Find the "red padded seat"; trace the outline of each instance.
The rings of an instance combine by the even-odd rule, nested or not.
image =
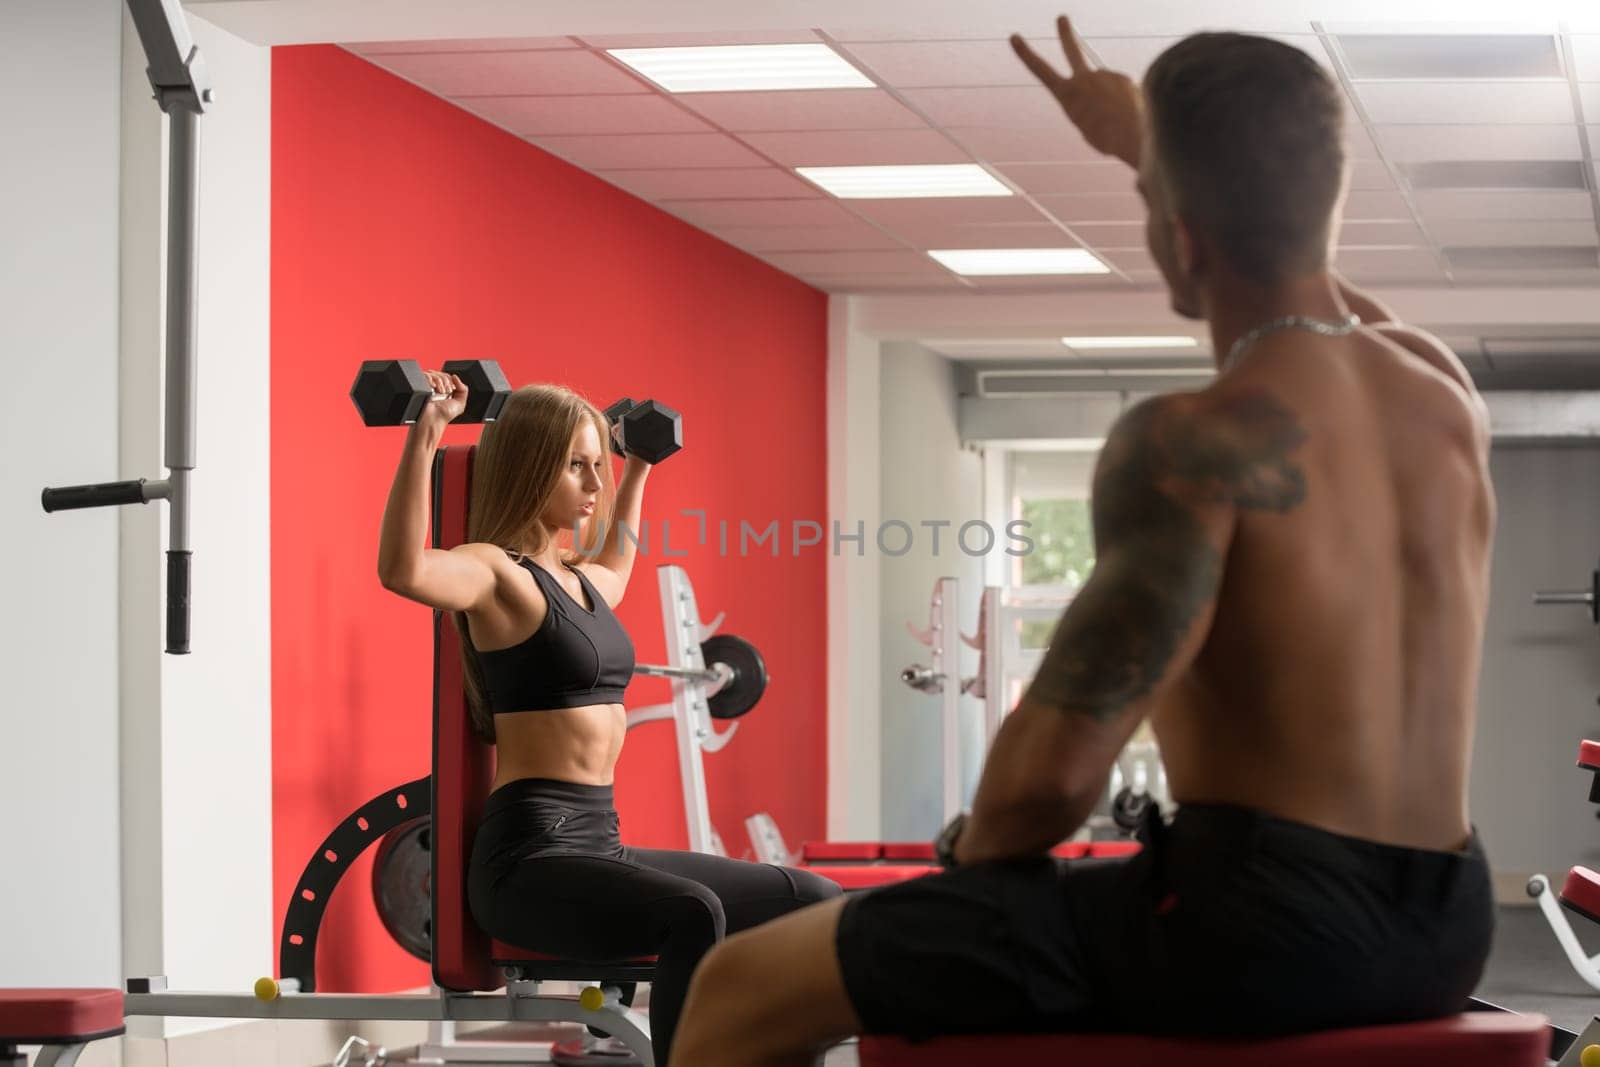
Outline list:
[[[801,848],[801,862],[805,864],[820,862],[872,862],[881,859],[883,855],[883,846],[876,842],[844,842],[814,841],[804,843]]]
[[[1579,866],[1570,870],[1560,894],[1560,901],[1566,907],[1596,922],[1600,922],[1600,874],[1590,869]]]
[[[1600,770],[1600,742],[1586,740],[1581,743],[1577,765],[1582,768],[1593,771]]]
[[[975,1064],[1019,1063],[1109,1065],[1120,1067],[1413,1067],[1424,1064],[1458,1067],[1545,1067],[1549,1043],[1545,1016],[1494,1012],[1478,1012],[1419,1023],[1333,1031],[1264,1040],[1220,1040],[1124,1035],[1013,1035],[948,1037],[915,1044],[900,1038],[863,1036],[859,1048],[860,1067],[970,1067]]]
[[[121,990],[97,988],[32,988],[0,990],[0,1044],[56,1045],[83,1042],[121,1034],[124,1029],[124,999]]]
[[[936,855],[933,843],[929,842],[902,842],[884,843],[882,847],[882,855],[885,860],[897,862],[936,862]]]
[[[801,868],[833,881],[846,891],[872,888],[904,881],[937,872],[940,868],[927,864],[905,865],[883,864],[859,864],[855,865],[819,866],[802,866]]]

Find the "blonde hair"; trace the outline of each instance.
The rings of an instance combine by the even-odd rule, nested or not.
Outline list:
[[[541,521],[570,459],[573,440],[587,420],[597,430],[604,454],[608,454],[609,425],[601,411],[573,391],[557,385],[527,385],[510,394],[496,421],[485,426],[474,458],[465,539],[500,546],[515,560],[544,553],[556,535]],[[486,705],[484,681],[464,612],[455,612],[454,618],[460,640],[469,715],[475,731],[487,742],[495,741],[493,715]],[[592,519],[583,528],[581,546],[564,555],[568,563],[596,550],[602,529],[610,524],[616,493],[610,462],[601,462],[601,493]]]

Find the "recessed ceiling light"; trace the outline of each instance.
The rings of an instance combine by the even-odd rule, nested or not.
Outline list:
[[[983,167],[975,164],[931,165],[799,167],[795,170],[800,176],[840,199],[883,199],[981,197],[1005,197],[1014,195],[1011,189]]]
[[[607,53],[665,90],[674,93],[800,90],[874,87],[873,82],[825,44],[764,45],[612,49]]]
[[[1081,248],[1025,248],[1027,249],[929,250],[928,255],[955,273],[967,276],[1107,274],[1111,269],[1091,252]]]
[[[1158,336],[1081,336],[1060,338],[1063,344],[1073,349],[1090,350],[1172,348],[1198,347],[1198,340],[1189,336]]]

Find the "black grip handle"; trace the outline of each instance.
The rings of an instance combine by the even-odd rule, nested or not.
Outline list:
[[[169,654],[188,654],[190,650],[189,643],[189,600],[191,551],[169,550],[167,574],[167,646],[165,651]]]
[[[143,489],[146,479],[56,488],[45,488],[40,496],[44,512],[141,503],[146,503]]]

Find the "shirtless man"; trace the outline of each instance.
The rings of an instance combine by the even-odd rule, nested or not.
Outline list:
[[[1344,168],[1339,90],[1309,56],[1276,41],[1236,35],[1191,36],[1157,59],[1140,87],[1122,75],[1092,68],[1064,19],[1065,77],[1014,37],[1014,47],[1095,147],[1135,166],[1148,211],[1148,240],[1179,313],[1209,323],[1219,374],[1206,389],[1145,400],[1117,421],[1100,458],[1092,493],[1097,567],[1062,618],[1037,677],[995,738],[970,815],[948,826],[939,841],[950,871],[803,910],[726,942],[696,972],[673,1064],[808,1064],[818,1049],[849,1034],[1113,1030],[1218,1035],[1260,1035],[1427,1018],[1459,1011],[1481,975],[1494,927],[1490,872],[1467,813],[1467,785],[1494,518],[1486,411],[1461,363],[1434,338],[1404,327],[1330,271]],[[1140,855],[1117,861],[1055,861],[1047,851],[1081,825],[1104,790],[1115,756],[1146,717],[1158,732],[1178,813],[1171,823],[1148,819]]]

